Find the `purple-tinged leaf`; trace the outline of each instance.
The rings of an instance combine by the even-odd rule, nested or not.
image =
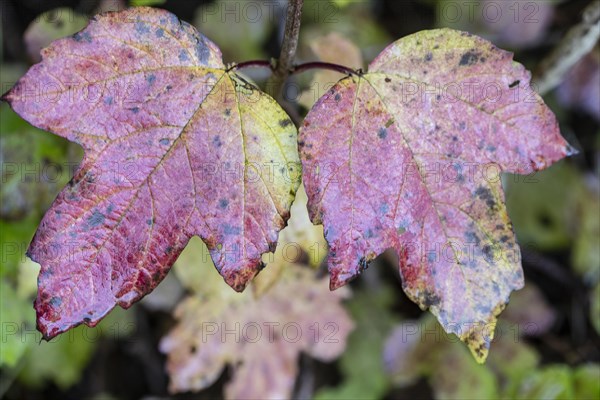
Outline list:
[[[464,32],[441,29],[421,32],[401,39],[389,46],[371,63],[368,72],[343,79],[317,102],[304,121],[299,139],[309,209],[313,223],[323,223],[330,250],[328,258],[332,289],[342,286],[368,266],[369,262],[388,248],[394,249],[400,258],[400,272],[404,289],[411,299],[437,316],[443,327],[467,342],[477,360],[482,362],[487,354],[497,316],[507,302],[511,291],[523,287],[520,254],[506,210],[500,176],[501,171],[526,174],[546,167],[570,153],[570,147],[560,135],[556,118],[530,86],[530,73],[512,59],[512,54],[497,48],[489,42]]]
[[[197,234],[207,243],[216,266],[229,285],[240,292],[261,267],[261,254],[274,248],[279,230],[284,227],[298,183],[299,163],[296,147],[296,128],[275,101],[224,67],[219,49],[192,27],[169,12],[141,7],[94,17],[84,31],[56,42],[42,51],[43,61],[33,66],[5,97],[15,111],[32,124],[78,143],[85,149],[85,157],[73,179],[61,193],[43,219],[27,254],[42,265],[36,308],[39,328],[47,339],[83,322],[92,327],[117,304],[126,308],[152,290],[161,281],[191,237]]]

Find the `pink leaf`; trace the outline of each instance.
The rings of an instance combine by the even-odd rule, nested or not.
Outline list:
[[[275,101],[224,67],[219,49],[191,26],[166,11],[136,7],[122,12],[104,14],[93,18],[86,29],[43,50],[43,61],[33,66],[5,97],[15,111],[32,124],[82,145],[86,155],[74,178],[60,194],[43,219],[27,254],[42,265],[36,307],[39,331],[48,339],[82,322],[92,327],[117,304],[126,308],[152,290],[161,281],[191,237],[197,234],[207,243],[216,266],[229,285],[240,292],[261,267],[261,254],[274,248],[279,230],[284,227],[298,183],[295,171],[299,170],[295,127]]]
[[[512,54],[466,32],[442,29],[420,32],[397,41],[384,50],[371,64],[367,73],[343,79],[318,101],[304,121],[299,138],[309,210],[313,223],[323,223],[330,250],[328,258],[332,289],[342,286],[368,266],[369,262],[390,247],[398,253],[404,290],[413,301],[435,314],[445,328],[467,342],[476,358],[482,362],[486,357],[497,315],[508,300],[510,292],[523,286],[520,254],[505,207],[499,172],[528,173],[545,167],[569,154],[570,148],[560,135],[556,119],[537,94],[529,88],[530,73],[512,59]]]

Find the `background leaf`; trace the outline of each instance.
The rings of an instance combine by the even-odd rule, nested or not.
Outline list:
[[[218,282],[212,291],[202,290],[184,300],[176,311],[177,325],[161,342],[160,348],[168,357],[167,369],[171,378],[170,388],[171,392],[198,391],[212,384],[221,374],[224,367],[230,364],[233,376],[225,388],[225,398],[290,398],[297,372],[297,362],[301,351],[323,361],[331,361],[342,353],[346,345],[346,339],[353,325],[348,315],[341,306],[340,301],[349,294],[345,291],[332,293],[328,290],[324,279],[316,279],[312,270],[299,266],[287,266],[280,280],[267,292],[256,299],[250,291],[239,294],[232,291],[223,283],[219,285],[217,273],[207,264],[196,265],[192,263],[184,267],[198,269],[208,282]],[[186,252],[200,254],[191,245],[182,256],[183,260],[178,263],[178,269],[182,268],[182,262],[194,260],[193,256],[185,256]]]

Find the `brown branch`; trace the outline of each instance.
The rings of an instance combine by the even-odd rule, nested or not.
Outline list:
[[[284,35],[280,55],[277,61],[271,78],[267,86],[272,90],[272,96],[277,99],[281,100],[284,84],[292,69],[297,48],[300,30],[303,0],[290,0],[288,6],[284,31]]]

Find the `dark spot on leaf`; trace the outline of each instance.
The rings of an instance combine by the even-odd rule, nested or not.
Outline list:
[[[387,129],[385,128],[380,128],[377,134],[380,139],[385,139],[387,136]]]
[[[158,282],[159,281],[161,277],[161,273],[159,269],[152,274],[152,279],[154,282]]]
[[[509,83],[509,88],[513,88],[519,85],[520,84],[520,80],[515,80],[515,81],[510,84]]]
[[[228,224],[224,224],[223,226],[223,230],[224,234],[229,235],[239,235],[241,231],[240,227],[234,226]]]
[[[155,32],[156,37],[158,38],[162,38],[164,35],[164,30],[162,28],[158,28]]]
[[[210,50],[204,40],[204,37],[201,36],[198,38],[198,42],[195,49],[196,51],[196,55],[199,60],[201,64],[206,64],[210,55]]]
[[[481,313],[482,314],[487,315],[491,313],[491,310],[489,306],[478,304],[475,308],[477,312]]]
[[[75,34],[71,37],[77,42],[85,42],[90,43],[92,42],[92,38],[89,32],[79,32]]]
[[[139,35],[148,34],[150,31],[149,26],[145,23],[141,21],[136,21],[134,27],[137,33],[141,34]]]
[[[219,207],[222,209],[224,209],[228,207],[229,202],[228,200],[223,198],[219,200]]]
[[[424,60],[427,62],[431,61],[433,57],[433,54],[430,52],[428,52],[425,56]]]
[[[481,186],[476,190],[475,194],[480,198],[485,201],[488,206],[488,207],[493,208],[496,206],[496,202],[494,197],[489,188],[488,188]]]
[[[476,233],[472,231],[469,231],[465,233],[465,236],[467,243],[474,243],[478,246],[480,242],[480,238],[476,235]]]
[[[492,246],[488,245],[485,245],[482,249],[484,256],[488,261],[493,260],[493,251]]]
[[[165,250],[166,255],[167,254],[170,254],[172,252],[173,248],[172,246],[168,246]]]
[[[480,54],[473,51],[467,51],[467,52],[463,54],[460,60],[459,65],[459,66],[472,65],[476,63],[478,61]]]
[[[282,127],[286,127],[292,124],[292,121],[289,119],[283,119],[279,121],[279,125]]]
[[[188,61],[189,59],[187,51],[185,49],[181,49],[178,57],[180,61]]]
[[[227,108],[226,108],[224,112],[225,116],[230,116],[231,114],[231,109]]]
[[[341,96],[340,94],[336,94],[334,98],[336,102],[339,102],[341,100]]]
[[[221,147],[223,143],[222,142],[219,135],[215,135],[213,138],[213,145],[215,145],[217,147]]]
[[[168,145],[170,143],[170,139],[167,138],[163,138],[159,140],[159,144],[164,145]]]
[[[91,216],[90,215],[87,219],[87,223],[89,227],[94,227],[100,225],[104,222],[106,216],[99,211],[95,209]]]
[[[388,76],[387,78],[386,76],[385,81],[387,83],[391,82],[391,80]]]
[[[51,298],[49,302],[51,306],[55,307],[59,307],[62,303],[62,299],[59,297],[54,296],[54,297]]]
[[[156,76],[153,74],[150,75],[146,78],[147,82],[152,86],[156,79]]]
[[[135,107],[128,109],[133,112],[135,114],[137,114],[139,111],[140,110],[139,107]]]
[[[108,96],[104,98],[104,104],[109,105],[113,104],[113,98],[110,96]]]
[[[389,128],[392,124],[393,126],[394,121],[393,118],[392,118],[388,119],[388,120],[385,125],[385,128]]]
[[[389,205],[386,203],[382,204],[381,204],[379,208],[379,212],[382,214],[387,214],[389,211]]]
[[[369,265],[369,263],[367,259],[365,257],[361,257],[359,261],[360,272],[361,271],[363,271],[367,269]]]
[[[427,290],[425,290],[423,294],[423,298],[422,303],[425,307],[429,308],[429,307],[438,305],[439,304],[441,300],[439,296],[435,293]]]

